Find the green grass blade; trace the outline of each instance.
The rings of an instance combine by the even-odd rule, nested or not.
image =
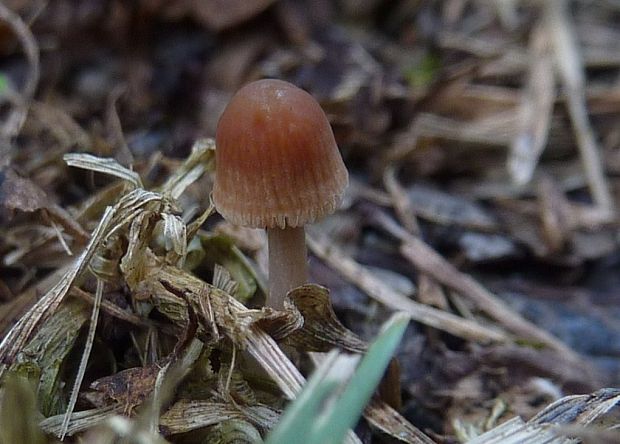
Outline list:
[[[316,443],[331,444],[341,443],[347,431],[355,425],[379,383],[383,374],[399,343],[409,322],[409,317],[402,313],[396,313],[384,325],[382,333],[371,345],[367,353],[338,401],[332,410],[335,414],[330,415],[323,427]]]
[[[293,442],[303,442],[307,444],[320,444],[341,443],[344,439],[348,429],[354,426],[377,386],[406,329],[409,319],[406,314],[398,313],[385,323],[382,333],[372,344],[360,364],[355,368],[358,357],[331,352],[327,358],[315,372],[300,395],[287,409],[277,426],[268,437],[267,444],[281,444]]]
[[[352,375],[360,356],[352,355],[343,355],[334,350],[328,354],[324,362],[320,365],[306,384],[304,389],[295,401],[289,405],[277,426],[270,434],[266,442],[268,444],[299,442],[308,443],[313,442],[312,438],[316,433],[312,430],[316,425],[316,418],[320,415],[322,407],[329,402],[336,392]]]

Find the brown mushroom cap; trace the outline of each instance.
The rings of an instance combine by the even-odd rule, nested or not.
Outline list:
[[[332,130],[326,117],[320,106],[310,94],[287,82],[269,79],[250,83],[239,90],[230,101],[219,121],[216,136],[216,178],[212,197],[219,213],[234,224],[256,228],[296,227],[311,223],[333,212],[338,206],[348,182],[348,174],[337,147]]]

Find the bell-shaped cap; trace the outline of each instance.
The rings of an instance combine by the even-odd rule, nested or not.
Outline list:
[[[337,147],[331,127],[321,107],[311,95],[288,82],[268,79],[250,83],[239,90],[230,101],[219,121],[216,136],[216,178],[213,193],[214,202],[219,213],[233,224],[256,228],[296,227],[311,223],[333,212],[339,205],[348,181],[348,174]]]

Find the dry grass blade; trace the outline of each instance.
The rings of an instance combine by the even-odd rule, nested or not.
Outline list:
[[[66,433],[69,436],[93,428],[118,413],[122,412],[124,406],[114,404],[105,407],[77,412],[72,414]],[[59,435],[63,426],[64,414],[60,414],[44,419],[39,425],[43,431],[50,434]]]
[[[305,382],[304,377],[271,337],[260,328],[253,321],[256,310],[250,310],[232,296],[180,269],[169,266],[157,270],[154,276],[170,296],[179,299],[176,295],[184,295],[191,304],[200,306],[200,300],[205,298],[210,301],[214,313],[213,317],[218,325],[218,330],[223,332],[235,345],[249,353],[276,383],[286,398],[293,400],[301,390]],[[348,443],[360,443],[355,433],[350,432],[347,439]],[[179,310],[175,308],[172,312],[178,315]],[[182,319],[178,319],[181,324],[187,323]],[[186,310],[180,317],[187,316]]]
[[[216,263],[214,267],[213,280],[213,285],[218,288],[234,297],[237,295],[238,289],[238,283],[233,280],[229,272],[222,266]]]
[[[127,181],[132,184],[134,188],[143,188],[143,185],[140,176],[135,172],[119,164],[115,159],[109,158],[103,158],[83,153],[68,153],[70,154],[65,154],[63,158],[67,164],[67,165],[88,170],[107,174]]]
[[[439,282],[451,288],[475,302],[478,308],[518,335],[538,341],[552,348],[572,356],[578,359],[574,352],[561,342],[545,331],[539,328],[508,308],[491,293],[469,276],[460,272],[425,243],[417,238],[411,237],[401,245],[401,253],[407,259],[419,270],[431,276]]]
[[[256,425],[268,430],[274,427],[280,417],[280,413],[264,406],[258,405],[254,406],[234,405],[230,403],[223,403],[201,400],[181,400],[173,405],[161,418],[161,425],[165,434],[171,434],[184,433],[196,429],[223,422],[230,419],[247,420]]]
[[[53,313],[62,301],[77,278],[83,273],[95,252],[108,233],[107,232],[116,213],[116,209],[108,206],[97,227],[93,233],[91,239],[83,253],[77,258],[72,266],[56,285],[49,290],[13,327],[6,335],[0,344],[0,376],[5,372],[6,366],[12,362],[16,354],[24,345],[38,324]]]
[[[88,323],[89,312],[88,307],[80,301],[70,300],[62,304],[54,314],[37,328],[26,346],[22,349],[8,372],[10,374],[25,375],[34,368],[39,378],[39,383],[36,388],[38,409],[46,416],[54,414],[64,407],[65,401],[64,397],[59,393],[59,389],[63,387],[63,364],[70,358],[72,349],[78,342],[81,328]]]
[[[562,423],[575,423],[586,425],[591,423],[620,404],[620,389],[616,388],[603,389],[591,394],[569,396],[556,401],[532,418],[529,422],[533,424],[543,424],[551,422]]]
[[[7,334],[0,345],[0,361],[2,365],[0,369],[0,375],[6,370],[6,366],[11,363],[19,350],[23,347],[37,325],[55,311],[71,288],[77,278],[81,276],[103,241],[112,237],[114,233],[136,218],[149,204],[161,202],[163,196],[157,193],[150,192],[139,188],[123,196],[114,207],[107,207],[100,221],[83,253],[76,259],[73,265],[54,287],[53,287],[19,320]],[[93,157],[92,161],[97,165],[99,160]]]
[[[411,202],[406,193],[406,191],[397,180],[397,172],[395,166],[389,166],[384,173],[383,180],[385,187],[392,199],[392,204],[399,219],[406,230],[413,234],[419,234],[420,230]]]
[[[567,425],[573,426],[567,429],[574,430],[574,426],[587,426],[597,419],[601,418],[620,403],[620,391],[616,389],[603,389],[592,394],[584,395],[569,396],[554,402],[526,423],[521,418],[516,417],[481,435],[469,441],[468,444],[516,444],[526,442],[534,444],[550,443],[557,444],[570,444],[576,442],[573,437],[563,436]]]
[[[392,203],[399,220],[405,229],[411,234],[416,235],[420,235],[420,229],[412,203],[405,189],[399,182],[397,178],[397,171],[395,166],[390,166],[385,170],[383,179],[385,187],[392,198]],[[418,300],[425,304],[443,308],[447,307],[447,302],[444,294],[439,284],[425,274],[421,274],[418,278]]]
[[[87,337],[75,380],[63,421],[59,436],[62,441],[66,435],[71,417],[78,397],[80,387],[83,380],[94,341],[101,303],[103,298],[104,282],[98,278],[95,299],[93,306]]]
[[[423,324],[445,331],[462,338],[478,342],[502,342],[510,340],[509,336],[500,331],[485,327],[479,324],[413,301],[388,286],[363,266],[359,264],[327,240],[314,233],[307,237],[308,246],[313,253],[331,266],[349,281],[364,291],[372,298],[395,310],[400,310],[405,312],[414,320]]]
[[[30,108],[29,116],[51,133],[58,142],[62,148],[61,152],[76,147],[82,150],[87,151],[92,144],[90,133],[84,129],[62,108],[46,102],[34,101]],[[31,159],[35,162],[45,161],[45,157],[42,159]]]
[[[152,218],[153,214],[146,211],[139,214],[131,223],[129,228],[127,249],[120,261],[119,267],[129,288],[134,289],[143,278],[146,272],[148,262],[147,257],[147,245],[150,240],[150,235],[149,224]]]
[[[497,231],[498,225],[496,218],[479,205],[462,197],[460,197],[441,191],[438,189],[418,184],[414,184],[409,187],[407,193],[407,198],[411,201],[411,205],[415,208],[415,214],[421,218],[431,222],[446,226],[461,227],[471,229],[478,231]]]
[[[58,225],[52,220],[50,220],[50,223],[56,235],[56,237],[58,241],[61,245],[63,249],[68,256],[73,256],[73,252],[72,251],[64,239],[63,235]]]
[[[299,371],[286,356],[271,337],[257,327],[251,327],[248,333],[247,340],[247,350],[259,363],[276,383],[288,399],[292,400],[300,392],[305,380]]]
[[[522,316],[508,308],[489,291],[471,277],[462,273],[421,240],[408,235],[406,240],[401,246],[401,254],[407,259],[419,270],[431,276],[439,282],[467,297],[473,301],[479,309],[487,314],[518,335],[537,341],[565,354],[576,361],[582,360],[571,349],[550,334],[526,320]]]
[[[546,144],[551,121],[555,94],[555,86],[553,66],[550,55],[550,38],[548,30],[543,24],[538,24],[532,32],[530,47],[530,63],[525,90],[522,95],[519,113],[521,122],[519,131],[511,142],[508,162],[508,169],[513,181],[518,185],[522,185],[530,181],[541,154]]]
[[[164,434],[173,434],[184,433],[199,428],[205,427],[219,423],[229,419],[243,419],[244,415],[236,408],[229,403],[218,403],[200,400],[183,400],[176,403],[161,417],[160,421]]]
[[[177,261],[179,266],[182,267],[187,253],[187,241],[186,226],[179,216],[166,213],[162,213],[161,216],[164,223],[164,230],[163,230],[165,246],[166,250],[175,254],[178,259]]]
[[[212,170],[214,163],[215,141],[212,139],[200,139],[193,144],[191,155],[183,164],[165,183],[161,188],[161,193],[169,194],[175,199],[179,197],[187,187],[194,182],[207,171]]]
[[[195,219],[187,225],[186,231],[186,235],[187,239],[193,239],[196,234],[210,215],[214,212],[215,208],[212,202],[210,202],[209,206]]]
[[[48,293],[68,271],[72,265],[68,265],[55,271],[31,287],[25,290],[14,299],[8,303],[4,304],[0,306],[0,334],[4,335],[4,333],[12,326],[16,319],[19,319],[36,301],[40,295]]]
[[[134,325],[142,327],[153,327],[154,324],[150,321],[124,310],[110,301],[102,300],[101,303],[101,310],[113,317]],[[78,298],[92,305],[95,305],[95,296],[87,292],[76,287],[75,287],[70,290],[70,295]]]
[[[516,417],[505,422],[499,426],[471,440],[467,441],[467,444],[517,444],[526,442],[533,444],[573,444],[574,440],[558,437],[556,433],[548,427],[538,427],[526,424],[521,418]]]
[[[163,200],[163,196],[158,193],[148,191],[138,188],[123,196],[115,206],[117,210],[108,232],[106,233],[108,238],[112,236],[143,213],[143,209],[150,204],[157,205]]]
[[[432,277],[438,282],[456,291],[473,301],[479,309],[498,321],[507,328],[520,336],[534,340],[563,353],[572,360],[580,362],[581,358],[571,349],[551,335],[525,319],[520,315],[508,308],[484,287],[471,277],[459,271],[432,248],[421,240],[411,235],[386,215],[378,212],[374,217],[377,223],[393,235],[401,240],[401,254],[419,271]]]
[[[281,412],[265,406],[261,405],[256,405],[254,406],[238,406],[239,408],[248,419],[254,423],[260,425],[266,429],[272,429],[277,423],[280,418]]]
[[[108,418],[98,427],[88,432],[84,437],[84,441],[90,444],[114,444],[120,442],[124,443],[131,442],[143,444],[169,444],[169,441],[165,440],[159,433],[152,433],[144,428],[140,423],[124,416],[114,415]]]
[[[569,112],[575,132],[585,174],[595,203],[611,215],[614,205],[605,176],[599,153],[600,149],[589,122],[585,99],[585,81],[582,64],[574,37],[575,33],[571,26],[566,0],[559,0],[545,3],[545,18],[551,33],[554,46],[555,58],[564,87]]]

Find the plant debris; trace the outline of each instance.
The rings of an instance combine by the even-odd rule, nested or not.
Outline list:
[[[618,203],[620,169],[618,4],[579,1],[529,2],[301,0],[170,1],[142,0],[137,2],[5,0],[0,11],[0,443],[95,442],[261,442],[268,439],[315,371],[349,382],[384,322],[397,312],[410,321],[392,362],[357,425],[345,434],[348,443],[618,442],[620,369]],[[326,113],[351,178],[340,210],[307,229],[309,283],[290,290],[281,309],[267,307],[268,241],[262,231],[233,226],[216,213],[211,198],[215,176],[215,127],[229,99],[245,83],[264,78],[283,79],[311,93]]]

